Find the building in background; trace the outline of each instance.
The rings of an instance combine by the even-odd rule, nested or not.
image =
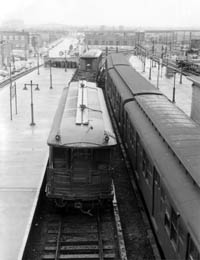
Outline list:
[[[0,41],[11,45],[12,53],[14,56],[18,56],[24,59],[26,59],[28,58],[29,50],[29,33],[24,31],[0,31]]]
[[[94,45],[113,46],[133,46],[135,42],[135,32],[133,31],[88,31],[90,32],[85,32],[85,43],[88,45]]]
[[[11,44],[7,42],[1,41],[0,42],[0,69],[6,70],[9,64],[9,63],[11,60],[12,55],[12,51]]]

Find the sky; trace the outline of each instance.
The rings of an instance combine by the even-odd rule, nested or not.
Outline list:
[[[22,19],[26,25],[52,24],[53,23],[71,25],[103,25],[116,26],[120,25],[138,27],[200,27],[200,0],[120,0],[0,0],[0,23],[6,20],[13,19]]]

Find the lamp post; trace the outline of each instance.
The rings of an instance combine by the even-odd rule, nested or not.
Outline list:
[[[149,80],[151,80],[151,72],[152,60],[150,56],[150,61],[149,74]]]
[[[13,68],[14,73],[15,71],[15,58],[13,54],[12,55]]]
[[[50,65],[49,63],[50,71],[50,89],[53,89],[52,84],[52,73],[51,60],[50,61]]]
[[[175,103],[175,90],[176,76],[176,71],[174,71],[174,80],[173,89],[173,93],[172,102]]]
[[[183,66],[181,65],[180,80],[179,83],[182,84],[182,78],[183,70]]]
[[[40,74],[39,67],[39,52],[37,52],[37,74],[39,75]]]
[[[35,86],[36,86],[35,90],[39,90],[38,84],[33,84],[31,79],[30,84],[24,84],[24,86],[23,90],[27,90],[27,86],[31,86],[31,121],[30,125],[33,126],[35,125],[34,118],[34,111],[33,96],[33,91],[32,87]]]
[[[160,72],[160,62],[158,60],[158,68],[157,81],[157,87],[159,90],[159,78],[160,74],[159,76]]]
[[[65,73],[67,71],[66,64],[67,60],[66,62],[66,49],[65,52]]]
[[[146,49],[143,57],[143,72],[145,72],[146,62]]]
[[[11,95],[12,86],[12,82],[11,67],[11,61],[9,64],[9,69],[10,83],[10,118],[12,121],[12,95],[11,97],[12,93]]]

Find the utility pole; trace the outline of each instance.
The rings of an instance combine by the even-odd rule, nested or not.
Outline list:
[[[52,73],[51,60],[50,61],[50,65],[49,63],[50,71],[50,89],[53,89],[52,84]]]
[[[160,74],[159,76],[160,72],[160,64],[158,60],[158,67],[157,80],[157,87],[159,90],[159,78]]]
[[[37,52],[37,74],[39,75],[40,74],[39,67],[39,52]]]
[[[67,64],[66,55],[66,49],[65,51],[65,72],[67,72],[67,71],[66,62]]]
[[[12,121],[12,82],[11,67],[11,61],[9,64],[9,68],[10,76],[9,74],[10,78],[10,118]]]
[[[151,70],[152,60],[150,56],[150,61],[149,74],[149,80],[151,80]]]
[[[174,70],[174,80],[173,89],[173,93],[172,102],[175,103],[175,87],[176,77],[176,73]]]

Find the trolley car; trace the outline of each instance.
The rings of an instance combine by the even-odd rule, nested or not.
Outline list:
[[[55,200],[58,206],[72,205],[81,208],[84,203],[89,205],[100,204],[104,202],[112,200],[113,196],[112,183],[112,157],[113,151],[116,145],[116,138],[114,133],[106,106],[102,89],[98,88],[95,82],[90,82],[83,80],[70,82],[68,87],[64,88],[48,139],[49,151],[49,161],[47,175],[46,193],[47,197]]]

